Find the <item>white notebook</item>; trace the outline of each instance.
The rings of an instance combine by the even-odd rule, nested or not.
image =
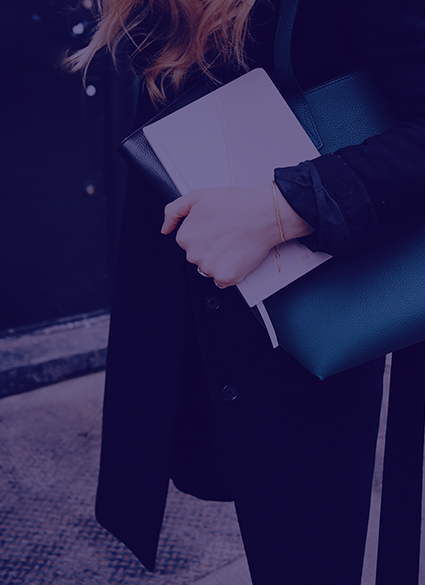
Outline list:
[[[312,142],[264,70],[256,69],[158,121],[144,128],[145,136],[172,180],[182,195],[199,188],[232,186],[241,187],[251,187],[273,181],[274,168],[296,165],[304,160],[316,158],[319,154]],[[277,268],[275,249],[237,286],[250,307],[257,306],[265,323],[274,347],[278,345],[276,334],[262,301],[330,258],[326,253],[314,252],[295,241],[280,245],[281,273]]]

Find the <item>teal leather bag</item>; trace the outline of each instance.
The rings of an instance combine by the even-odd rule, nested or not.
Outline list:
[[[272,319],[280,345],[298,360],[308,370],[322,379],[396,350],[409,346],[425,339],[425,223],[390,241],[380,242],[359,253],[332,259],[265,300],[264,304]],[[297,0],[285,0],[282,4],[275,45],[275,63],[277,82],[287,101],[321,154],[332,152],[344,146],[358,144],[369,137],[381,133],[397,122],[397,118],[366,69],[354,71],[304,92],[297,83],[292,69],[290,48],[292,29],[297,7]]]
[[[393,240],[379,243],[358,254],[352,254],[330,260],[265,300],[264,304],[271,317],[280,345],[296,358],[305,368],[322,379],[396,350],[409,346],[425,339],[425,224]],[[385,131],[397,122],[397,117],[366,69],[356,70],[304,92],[300,88],[293,73],[291,59],[292,30],[299,0],[282,0],[275,45],[275,82],[321,154],[332,152],[344,146],[360,143],[367,138]],[[119,150],[126,160],[137,166],[149,185],[167,202],[179,197],[179,193],[148,144],[140,127],[121,143]],[[149,124],[184,106],[215,88],[201,79],[152,119]]]

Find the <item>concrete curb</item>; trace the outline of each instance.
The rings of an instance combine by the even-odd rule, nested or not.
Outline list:
[[[72,319],[19,334],[9,335],[0,339],[0,398],[28,391],[43,386],[55,383],[65,379],[100,370],[105,367],[106,359],[106,352],[110,320],[108,314],[93,316],[79,316]]]

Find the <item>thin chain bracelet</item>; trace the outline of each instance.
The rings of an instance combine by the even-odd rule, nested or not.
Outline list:
[[[277,197],[276,190],[276,185],[274,179],[272,182],[272,190],[275,209],[276,217],[282,242],[284,243],[286,242],[283,231],[282,223],[280,215]],[[279,245],[276,245],[276,255],[278,270],[280,274],[281,271]]]

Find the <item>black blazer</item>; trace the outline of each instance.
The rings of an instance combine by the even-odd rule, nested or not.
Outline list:
[[[131,170],[124,212],[109,344],[101,464],[96,510],[98,520],[133,551],[147,568],[153,569],[170,476],[179,488],[204,499],[234,500],[254,583],[276,582],[277,577],[290,583],[359,584],[366,529],[380,404],[383,360],[378,360],[320,382],[280,348],[272,350],[268,336],[233,288],[219,291],[210,280],[200,277],[171,236],[161,236],[162,204]],[[401,221],[424,212],[425,177],[425,4],[414,0],[301,0],[295,26],[293,53],[295,72],[304,89],[366,64],[403,118],[399,126],[363,145],[343,149],[337,155],[325,155],[314,162],[324,183],[340,206],[349,225],[353,246],[363,243],[380,228],[397,232]],[[249,45],[250,65],[272,70],[276,16],[264,0],[254,8],[253,33],[257,41]],[[140,98],[137,126],[155,114],[144,92]],[[226,81],[236,74],[223,72]]]

